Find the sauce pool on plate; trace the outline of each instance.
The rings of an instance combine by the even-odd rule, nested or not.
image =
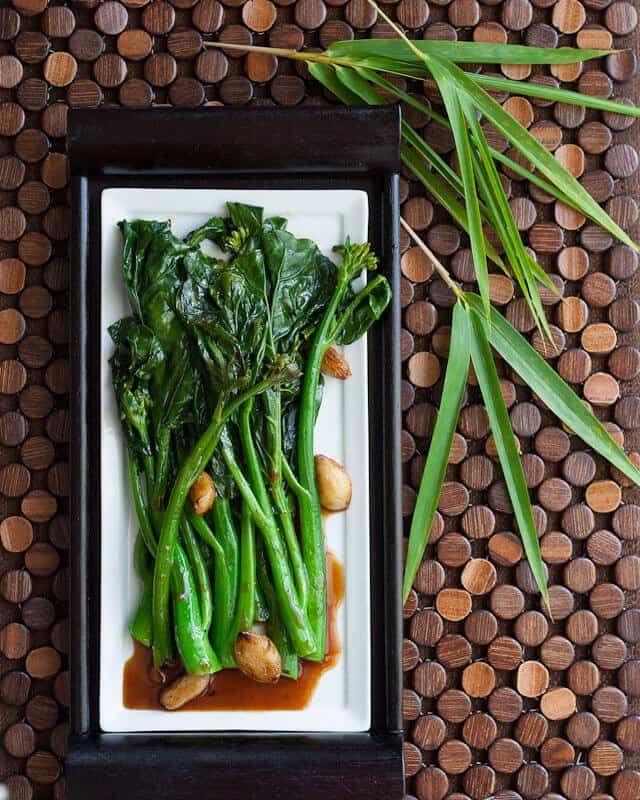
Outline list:
[[[344,595],[344,581],[343,568],[331,552],[327,556],[328,647],[328,655],[322,663],[301,661],[301,675],[297,681],[282,677],[276,685],[259,684],[248,678],[238,670],[224,670],[214,675],[213,692],[200,697],[184,706],[182,710],[199,711],[224,710],[302,710],[309,704],[321,676],[336,665],[341,649],[337,627],[337,614]],[[162,687],[152,680],[152,651],[134,640],[134,653],[125,665],[123,687],[123,703],[127,709],[162,709],[159,700]]]

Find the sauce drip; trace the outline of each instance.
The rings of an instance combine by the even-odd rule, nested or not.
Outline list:
[[[322,663],[301,661],[301,674],[297,681],[282,677],[276,685],[259,684],[248,678],[238,670],[223,670],[214,676],[213,693],[205,695],[184,706],[182,710],[197,711],[226,710],[302,710],[309,704],[321,676],[336,665],[341,649],[337,627],[337,614],[344,595],[344,578],[342,566],[329,551],[327,558],[328,646],[328,655]],[[152,680],[152,651],[134,640],[134,653],[124,667],[123,694],[124,707],[132,709],[162,709],[159,699],[162,688]],[[171,681],[176,673],[168,676]]]

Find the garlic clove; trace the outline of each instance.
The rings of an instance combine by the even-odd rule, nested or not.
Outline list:
[[[235,658],[239,668],[249,678],[260,683],[275,683],[279,680],[281,673],[281,660],[279,652],[269,637],[252,632],[239,632],[234,647]]]
[[[343,511],[350,505],[352,494],[352,485],[350,477],[344,468],[334,460],[324,455],[315,455],[315,461],[316,481],[322,507],[330,511]]]
[[[350,366],[346,358],[333,347],[329,347],[324,354],[321,365],[321,371],[325,374],[336,378],[342,380],[349,378],[352,374]]]
[[[186,674],[177,678],[172,684],[162,691],[160,697],[160,701],[163,707],[168,710],[176,710],[205,693],[209,687],[210,681],[212,676],[208,674],[204,675],[194,675]]]
[[[189,496],[196,514],[200,516],[208,512],[211,508],[216,498],[216,490],[212,477],[206,472],[202,472],[192,485],[189,492]]]

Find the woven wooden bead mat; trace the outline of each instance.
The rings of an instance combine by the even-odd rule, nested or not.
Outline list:
[[[63,799],[68,700],[66,599],[68,527],[68,371],[69,191],[65,139],[68,107],[230,104],[313,105],[330,102],[301,65],[270,57],[206,50],[203,40],[318,48],[349,37],[391,35],[365,0],[150,0],[58,2],[43,0],[0,0],[0,730],[0,778],[8,783],[10,800]],[[456,799],[636,800],[639,795],[640,696],[640,562],[635,541],[640,533],[640,496],[547,413],[515,376],[503,369],[503,386],[532,494],[551,591],[554,622],[543,613],[513,525],[509,504],[477,389],[469,388],[430,545],[405,611],[405,756],[409,795],[424,800]],[[513,211],[525,238],[569,300],[565,305],[545,296],[559,353],[547,352],[510,280],[492,277],[493,300],[589,403],[632,453],[640,444],[638,256],[600,230],[511,175],[506,175]],[[637,46],[638,6],[626,0],[402,0],[385,8],[415,37],[587,47]],[[542,140],[630,234],[639,237],[637,128],[620,115],[503,97],[507,109]],[[420,252],[404,238],[402,304],[404,514],[408,527],[437,405],[447,347],[451,297]],[[406,175],[402,182],[402,214],[466,286],[473,281],[468,241]],[[536,70],[584,93],[638,100],[634,49],[589,64]],[[412,121],[440,153],[452,152],[446,132],[407,109]],[[503,65],[500,72],[516,80],[529,77],[528,67]]]

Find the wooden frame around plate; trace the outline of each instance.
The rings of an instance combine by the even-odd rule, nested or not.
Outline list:
[[[71,608],[71,734],[66,773],[70,800],[110,800],[115,796],[140,800],[193,800],[194,796],[241,800],[263,797],[335,800],[400,800],[403,794],[401,694],[401,592],[399,274],[398,220],[399,112],[397,108],[352,109],[332,108],[273,109],[247,109],[71,111],[68,144],[73,180],[73,347],[72,516],[73,530]],[[99,426],[94,424],[99,414],[100,193],[112,186],[204,188],[215,182],[216,188],[252,186],[275,188],[353,188],[369,193],[369,237],[395,292],[392,306],[368,338],[370,442],[370,456],[371,572],[372,726],[366,733],[104,733],[99,729],[98,676],[100,530]]]

